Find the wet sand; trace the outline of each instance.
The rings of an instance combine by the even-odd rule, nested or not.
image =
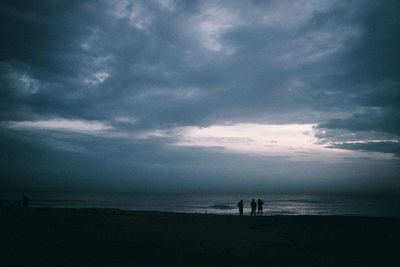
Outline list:
[[[400,266],[400,218],[337,217],[333,216],[266,216],[262,217],[209,215],[151,212],[134,212],[105,209],[36,209],[4,208],[0,212],[0,266]]]

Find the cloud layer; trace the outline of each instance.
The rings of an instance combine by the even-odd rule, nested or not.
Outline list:
[[[38,177],[42,186],[49,184],[62,186],[79,184],[130,185],[132,190],[142,190],[144,179],[155,188],[174,188],[182,183],[187,187],[204,187],[214,179],[219,186],[234,173],[232,187],[240,188],[242,177],[272,185],[290,177],[303,177],[304,187],[316,185],[320,176],[334,177],[336,173],[354,180],[354,185],[368,184],[399,189],[400,181],[395,182],[398,168],[400,126],[400,65],[399,4],[393,1],[282,1],[175,1],[171,0],[137,1],[105,1],[44,1],[40,3],[21,1],[4,1],[0,4],[1,34],[4,38],[0,45],[0,114],[2,143],[1,162],[6,167],[2,172],[7,187],[31,185],[30,177]],[[340,150],[341,163],[328,157],[319,166],[314,163],[320,159],[309,156],[305,162],[295,163],[286,157],[287,153],[271,153],[292,146],[291,141],[280,141],[281,146],[270,143],[275,149],[261,155],[236,154],[238,149],[229,149],[238,142],[236,134],[242,128],[249,140],[258,136],[259,130],[269,125],[307,125],[307,131],[312,132],[310,147],[295,148],[293,153],[303,153],[299,158],[316,150],[334,154]],[[274,130],[266,127],[266,135],[250,145],[241,145],[239,150],[260,150]],[[327,182],[326,186],[347,184],[338,178],[337,182]],[[46,159],[60,167],[42,166]],[[226,130],[231,127],[220,137],[215,128]],[[290,167],[282,167],[281,162],[289,162]],[[101,167],[88,170],[84,165]],[[216,161],[226,167],[215,168]],[[197,136],[206,132],[206,136],[199,140]],[[228,151],[221,154],[218,145]],[[298,135],[293,140],[302,142]],[[277,163],[275,157],[284,157]]]

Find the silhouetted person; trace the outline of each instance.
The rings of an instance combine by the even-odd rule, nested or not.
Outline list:
[[[240,200],[237,205],[239,208],[240,217],[241,216],[243,216],[243,200]]]
[[[24,196],[23,196],[22,201],[22,205],[25,209],[26,208],[29,206],[29,201],[28,197]]]
[[[252,199],[251,204],[251,216],[256,216],[256,212],[257,204],[255,201],[255,199]]]
[[[258,199],[257,204],[258,208],[257,215],[261,215],[260,214],[262,215],[263,211],[263,206],[264,202],[260,199]]]

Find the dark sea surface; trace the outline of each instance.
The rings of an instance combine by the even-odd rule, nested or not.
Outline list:
[[[20,206],[23,194],[29,198],[29,205],[33,207],[72,208],[115,208],[125,210],[135,210],[160,211],[211,214],[238,214],[237,202],[242,198],[244,202],[244,214],[248,215],[250,211],[250,202],[252,198],[264,200],[264,216],[275,215],[343,215],[383,217],[400,217],[400,195],[367,195],[301,194],[187,194],[141,193],[94,193],[60,192],[0,192],[1,206]]]

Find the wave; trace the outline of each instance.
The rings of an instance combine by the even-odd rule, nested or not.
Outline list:
[[[218,204],[214,205],[208,206],[208,208],[216,209],[225,210],[235,209],[235,207],[227,205]]]
[[[271,200],[268,202],[280,203],[278,202],[286,203],[284,202],[293,203],[302,203],[319,204],[323,204],[331,202],[334,202],[332,201],[311,200],[307,200],[289,199],[282,199],[278,200]]]

